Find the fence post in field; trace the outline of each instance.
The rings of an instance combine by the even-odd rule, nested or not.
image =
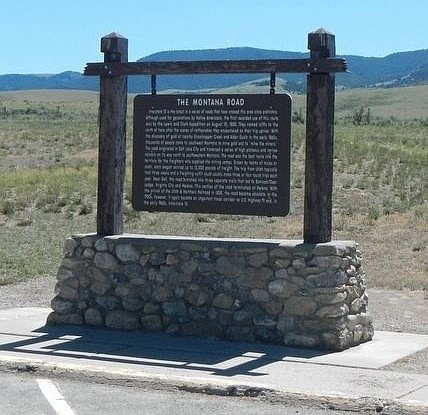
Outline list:
[[[98,181],[97,212],[97,234],[102,235],[112,235],[123,234],[123,192],[125,172],[126,140],[127,79],[127,75],[111,75],[107,74],[100,77],[99,131]],[[101,50],[104,54],[104,62],[128,62],[128,40],[114,32],[101,39]]]
[[[307,77],[307,106],[305,184],[304,221],[304,241],[308,243],[319,243],[331,241],[332,233],[332,198],[333,176],[333,144],[334,122],[335,73],[318,73],[315,67]],[[322,29],[308,34],[308,45],[311,59],[335,58],[335,36]]]

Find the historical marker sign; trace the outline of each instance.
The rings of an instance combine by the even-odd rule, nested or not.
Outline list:
[[[284,216],[289,212],[291,98],[287,95],[140,95],[135,98],[134,107],[133,195],[133,205],[136,210],[266,215],[271,216]]]

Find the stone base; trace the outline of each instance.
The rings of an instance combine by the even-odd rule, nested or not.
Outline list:
[[[369,340],[373,337],[372,319],[367,312],[367,299],[360,254],[354,241],[338,241],[321,244],[305,244],[300,241],[189,238],[131,235],[103,237],[90,234],[73,236],[65,241],[64,256],[57,277],[56,295],[51,304],[53,311],[47,321],[52,324],[81,324],[131,330],[156,331],[186,335],[204,335],[239,341],[257,341],[332,350],[342,350]]]

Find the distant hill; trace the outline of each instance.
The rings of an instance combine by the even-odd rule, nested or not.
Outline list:
[[[62,89],[85,90],[94,90],[98,89],[98,79],[84,76],[80,72],[67,71],[59,74],[43,74],[39,75],[29,74],[14,74],[0,75],[0,91],[22,90],[45,89]]]
[[[379,87],[406,86],[424,84],[428,84],[428,49],[414,51],[395,53],[382,58],[356,56],[352,55],[342,56],[348,63],[349,73],[337,73],[336,84],[340,87],[346,88],[375,86]],[[266,59],[295,59],[308,57],[308,53],[271,50],[244,47],[234,48],[195,50],[183,50],[159,52],[145,57],[138,61],[174,61],[209,60]],[[69,71],[53,75],[0,75],[0,91],[32,89],[62,89],[97,90],[99,82],[97,77],[84,77],[81,73]],[[170,89],[177,90],[191,90],[223,88],[266,77],[269,74],[238,74],[226,75],[183,75],[159,76],[157,86],[159,91]],[[304,74],[277,74],[286,81],[288,91],[304,91],[306,83]],[[150,91],[150,79],[146,76],[131,76],[129,80],[129,91],[143,93]]]

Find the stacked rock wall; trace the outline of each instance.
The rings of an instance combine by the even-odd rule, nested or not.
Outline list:
[[[367,300],[360,254],[355,243],[351,241],[338,241],[322,244],[305,244],[299,241],[216,239],[134,236],[130,235],[104,237],[91,234],[74,236],[65,242],[64,255],[57,277],[56,295],[52,302],[53,311],[48,319],[49,323],[83,324],[121,329],[140,329],[144,331],[160,331],[185,335],[205,335],[241,341],[257,341],[335,350],[341,350],[369,340],[373,337],[372,319],[367,313]]]

